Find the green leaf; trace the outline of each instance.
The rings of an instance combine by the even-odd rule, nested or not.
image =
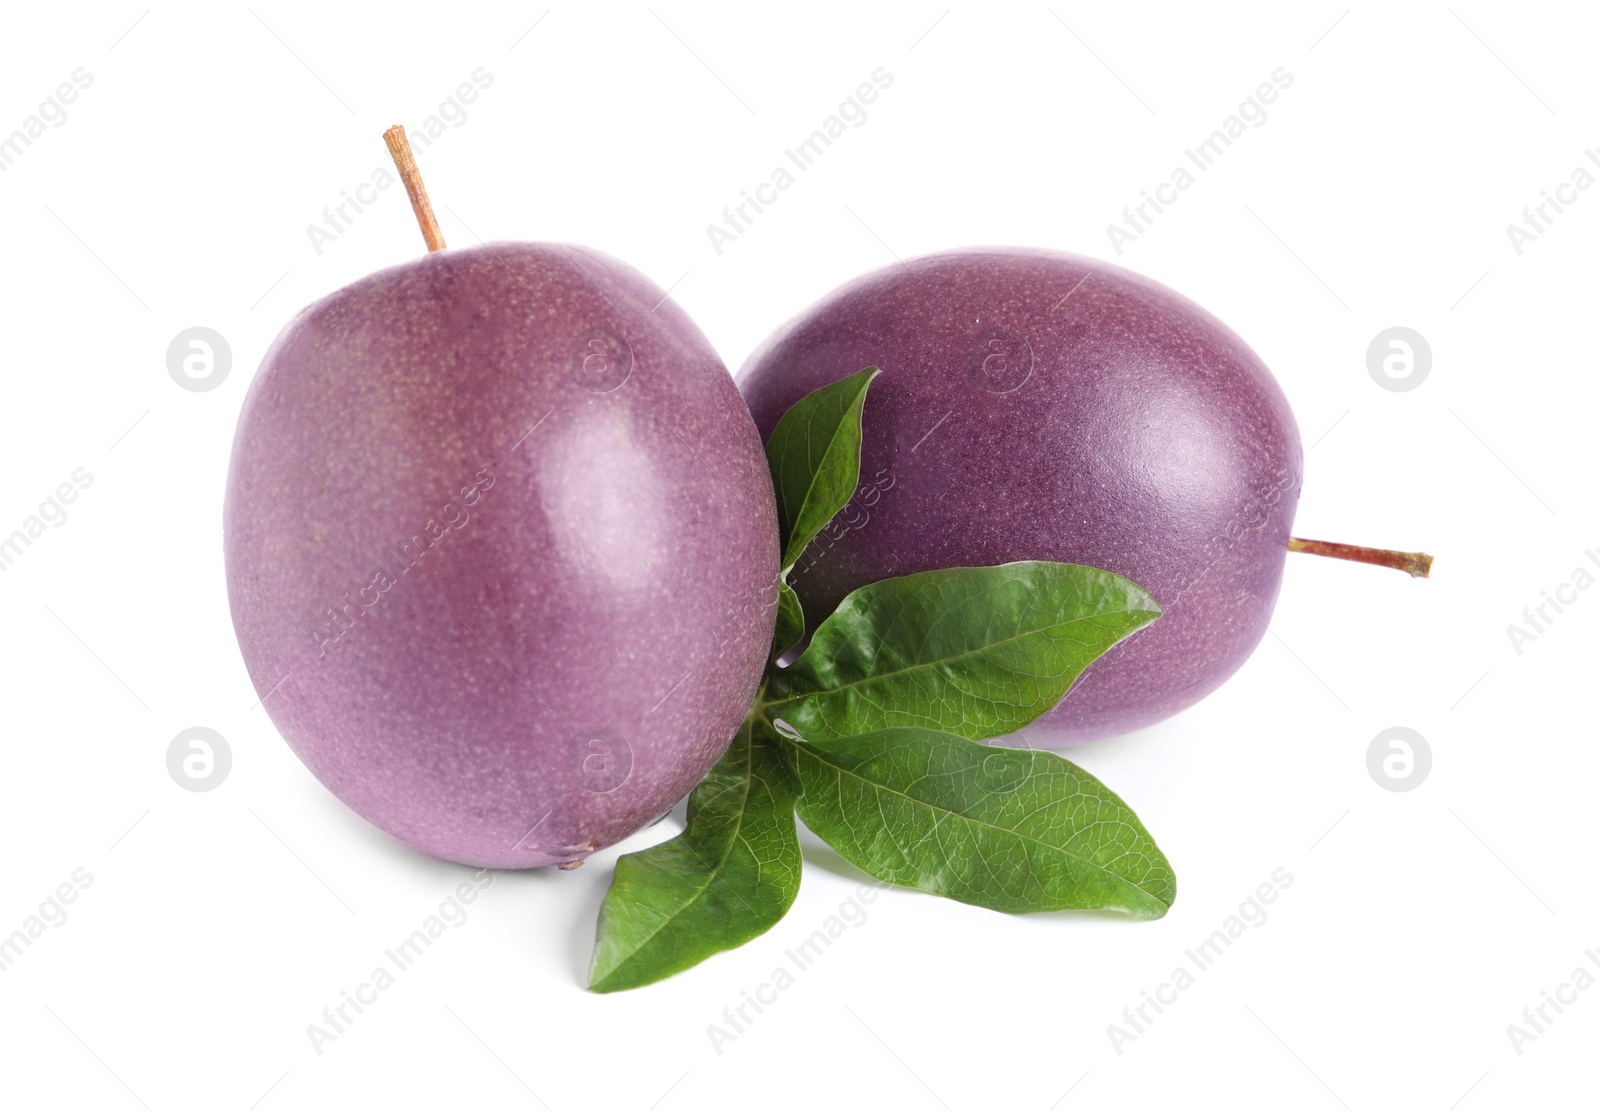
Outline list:
[[[860,476],[861,412],[867,389],[880,370],[869,367],[806,395],[782,416],[767,446],[767,455],[776,490],[779,516],[785,536],[782,570],[786,576],[813,537],[849,502]]]
[[[796,593],[786,582],[780,580],[776,628],[771,652],[774,659],[795,646],[804,635],[804,622],[803,609]]]
[[[1008,913],[1079,909],[1109,909],[1144,918],[1162,917],[1175,897],[1175,879],[1170,865],[1131,809],[1093,776],[1056,754],[980,745],[936,730],[897,728],[823,742],[784,740],[804,788],[796,808],[804,823],[852,864],[884,881]]]
[[[768,718],[782,719],[811,739],[828,739],[894,727],[925,727],[982,740],[1019,729],[1056,705],[1084,669],[1114,644],[1158,618],[1161,610],[1147,592],[1122,577],[1093,568],[1043,561],[1027,561],[991,567],[946,569],[886,580],[855,590],[817,630],[805,653],[786,669],[772,671],[766,708]]]
[[[720,951],[740,946],[775,925],[796,898],[801,875],[801,856],[793,812],[798,786],[769,728],[764,734],[748,719],[724,756],[689,796],[687,830],[653,849],[621,856],[600,913],[589,985],[595,992],[612,992],[643,986],[689,968]]]

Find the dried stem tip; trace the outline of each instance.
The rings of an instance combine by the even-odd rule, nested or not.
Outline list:
[[[1427,578],[1434,558],[1429,554],[1417,552],[1403,552],[1290,537],[1288,545],[1290,551],[1354,561],[1388,567],[1403,571],[1415,578]]]
[[[383,136],[405,188],[429,251],[433,252],[446,248],[443,236],[432,209],[404,128],[397,124],[387,130]]]

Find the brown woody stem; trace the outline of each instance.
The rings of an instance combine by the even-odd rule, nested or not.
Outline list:
[[[1388,550],[1290,537],[1288,545],[1290,551],[1354,561],[1392,568],[1403,571],[1416,578],[1428,578],[1434,557],[1425,553]]]
[[[384,132],[383,137],[398,170],[429,251],[434,252],[445,248],[444,238],[435,217],[403,126],[396,125]]]

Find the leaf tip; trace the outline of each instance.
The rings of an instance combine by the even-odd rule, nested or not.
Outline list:
[[[650,976],[640,979],[636,973],[630,978],[629,970],[623,966],[625,962],[615,962],[608,967],[602,962],[598,951],[591,964],[587,981],[587,990],[596,994],[610,994],[643,986],[662,977]]]

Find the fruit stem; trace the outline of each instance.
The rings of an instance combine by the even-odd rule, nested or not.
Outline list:
[[[430,203],[403,126],[397,125],[385,130],[383,137],[398,170],[429,251],[435,252],[445,249],[445,242]]]
[[[1288,543],[1289,551],[1367,563],[1401,570],[1416,578],[1428,578],[1434,557],[1425,553],[1379,549],[1291,537]]]

